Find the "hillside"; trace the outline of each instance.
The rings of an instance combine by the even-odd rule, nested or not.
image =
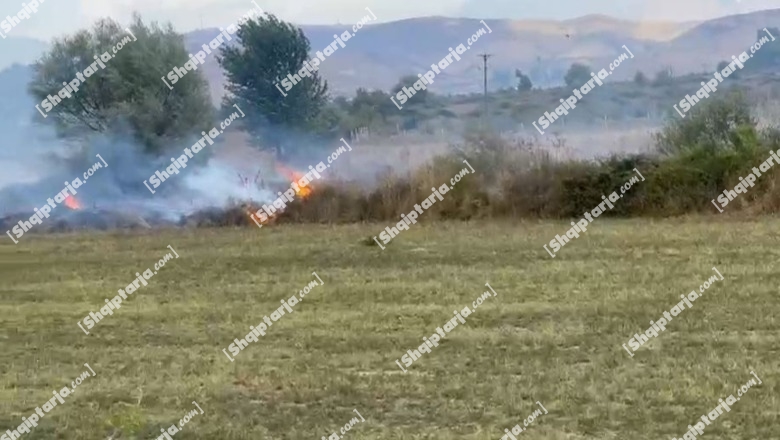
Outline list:
[[[622,51],[621,46],[626,45],[637,57],[624,67],[615,71],[614,80],[630,79],[639,69],[651,75],[669,65],[677,75],[712,69],[719,61],[744,50],[753,42],[756,30],[780,23],[780,9],[726,17],[699,23],[633,22],[600,15],[592,15],[564,21],[544,20],[484,20],[493,32],[480,38],[465,57],[452,65],[438,78],[432,89],[438,93],[466,93],[482,91],[482,65],[476,54],[486,52],[494,55],[490,60],[490,84],[493,89],[508,87],[515,83],[514,72],[517,67],[529,74],[534,84],[540,87],[559,85],[566,70],[574,62],[583,62],[593,66],[606,66]],[[390,89],[402,75],[423,72],[448,53],[448,48],[462,43],[483,25],[479,20],[436,17],[425,17],[366,26],[322,64],[321,70],[335,94],[353,94],[357,87]],[[0,56],[0,69],[15,62],[28,63],[41,53],[47,44],[33,40],[10,37],[9,41],[25,50],[4,51]],[[352,28],[348,23],[337,26],[300,26],[311,42],[312,51],[320,50],[333,41],[333,34]],[[222,94],[224,78],[214,56],[209,56],[203,69],[211,85],[212,95],[216,102]],[[220,32],[215,28],[198,30],[185,34],[186,46],[193,52]]]
[[[639,70],[652,74],[669,65],[677,75],[712,69],[719,61],[744,50],[754,42],[756,30],[780,23],[780,9],[727,17],[700,23],[634,22],[593,15],[567,21],[484,20],[493,32],[480,38],[466,57],[450,66],[433,87],[437,93],[468,93],[481,91],[482,81],[481,61],[475,54],[486,52],[494,55],[490,61],[490,84],[495,88],[509,87],[515,83],[514,72],[516,67],[530,74],[535,85],[545,87],[559,85],[566,70],[573,62],[583,62],[593,66],[606,66],[622,51],[621,46],[626,44],[636,56],[626,68],[615,70],[614,80],[629,79]],[[448,48],[461,43],[483,26],[479,20],[429,17],[405,20],[365,27],[322,64],[321,70],[335,94],[352,94],[357,87],[388,90],[405,74],[423,72],[448,53]],[[344,32],[348,25],[338,26],[302,26],[314,50],[320,50],[333,41],[332,34]],[[209,58],[206,70],[215,95],[221,93],[223,79],[215,60]],[[215,29],[192,32],[186,36],[188,47],[194,50],[219,32]]]

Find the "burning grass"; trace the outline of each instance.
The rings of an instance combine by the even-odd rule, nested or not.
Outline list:
[[[763,136],[755,138],[756,144],[744,146],[739,149],[710,152],[699,150],[686,151],[671,157],[640,156],[618,157],[597,161],[558,161],[550,154],[525,141],[511,142],[488,135],[472,139],[408,173],[389,172],[370,184],[338,179],[330,175],[298,188],[294,199],[280,212],[269,214],[266,221],[256,217],[264,202],[271,206],[272,200],[235,201],[224,208],[212,208],[199,211],[175,221],[161,224],[191,227],[256,227],[256,223],[267,225],[278,223],[322,223],[333,224],[398,221],[401,213],[407,212],[422,199],[431,194],[431,188],[446,183],[464,166],[462,160],[467,159],[477,172],[464,177],[445,197],[426,210],[420,221],[491,219],[539,219],[576,218],[601,203],[601,197],[614,191],[638,170],[647,180],[630,192],[606,215],[624,217],[657,217],[716,212],[710,203],[724,188],[732,187],[739,177],[765,159],[769,147],[780,147],[779,137]],[[731,214],[744,213],[750,215],[775,212],[780,208],[780,175],[775,168],[757,183],[757,189],[728,207]],[[290,191],[291,183],[302,179],[305,174],[282,164],[275,164],[276,172],[282,177],[268,188],[258,174],[253,181],[265,194]],[[75,220],[89,217],[62,216],[58,211],[47,223],[59,226],[36,228],[35,232],[54,230],[89,228],[92,223],[72,224]],[[64,202],[74,212],[86,211],[83,201],[71,196]],[[26,215],[15,215],[0,219],[0,225],[12,226]],[[99,214],[94,222],[110,229],[115,222],[101,220]],[[248,188],[250,179],[239,174],[241,184]],[[159,222],[142,219],[153,226]],[[246,191],[246,199],[251,198],[252,191]]]
[[[72,210],[79,210],[83,209],[83,205],[74,196],[70,195],[69,195],[65,198],[64,203],[64,205],[68,208]]]
[[[279,163],[278,162],[275,166],[276,171],[281,175],[291,182],[298,182],[303,178],[305,173],[300,172]],[[299,187],[296,193],[296,197],[301,197],[299,198],[305,199],[311,195],[314,187],[310,184],[305,187]]]

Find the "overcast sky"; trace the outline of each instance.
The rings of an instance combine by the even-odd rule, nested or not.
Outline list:
[[[273,13],[285,20],[300,24],[352,24],[366,14],[365,8],[369,7],[381,22],[432,15],[455,17],[521,19],[568,19],[590,14],[603,14],[631,20],[666,20],[677,21],[702,20],[727,15],[766,9],[780,8],[780,0],[523,0],[255,0],[264,11]],[[11,31],[9,35],[30,37],[46,40],[88,25],[98,17],[109,16],[127,24],[132,11],[140,11],[145,20],[169,21],[182,33],[202,27],[225,27],[253,7],[249,0],[45,0],[40,6],[37,14]],[[0,18],[17,13],[28,0],[0,0]]]

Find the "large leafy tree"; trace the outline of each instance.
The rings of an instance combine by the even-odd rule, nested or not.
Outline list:
[[[414,93],[403,105],[403,109],[400,113],[401,127],[406,130],[410,130],[417,129],[425,117],[426,110],[435,106],[435,100],[432,93],[426,89],[415,90],[413,84],[421,79],[414,75],[405,75],[399,79],[398,83],[391,88],[391,96],[397,99],[398,93],[403,91],[404,88],[411,89]],[[393,107],[395,115],[399,113],[392,101],[389,101]]]
[[[238,103],[247,114],[246,127],[255,145],[263,149],[274,149],[279,153],[284,147],[285,141],[291,134],[309,131],[319,123],[318,117],[327,99],[327,82],[323,81],[317,71],[309,72],[287,91],[282,82],[289,77],[299,73],[309,58],[310,44],[302,30],[291,24],[280,20],[270,13],[248,21],[240,26],[236,33],[237,44],[221,48],[221,56],[217,58],[227,75],[225,105]]]
[[[355,128],[365,126],[372,126],[386,122],[389,117],[398,113],[388,94],[380,90],[369,91],[363,88],[358,88],[355,96],[349,104],[349,113],[357,124]]]
[[[669,65],[663,69],[657,72],[655,77],[653,81],[653,86],[666,86],[672,84],[674,81],[674,74],[672,69]]]
[[[648,84],[649,80],[646,75],[642,72],[641,71],[637,71],[634,77],[634,83],[640,86],[644,86]]]
[[[531,90],[533,86],[532,82],[529,76],[523,74],[521,70],[517,69],[515,71],[515,76],[518,81],[516,86],[517,90],[521,92]]]
[[[410,75],[406,75],[400,78],[398,82],[391,90],[391,96],[397,96],[398,92],[402,91],[405,86],[408,89],[412,89],[414,93],[403,106],[409,105],[411,107],[423,107],[429,104],[431,100],[431,94],[427,89],[427,84],[426,89],[414,90],[413,85],[416,82],[421,80],[415,75]]]
[[[570,66],[569,70],[565,73],[564,79],[566,86],[571,88],[576,87],[578,88],[591,79],[591,70],[589,66],[579,63],[575,63]]]
[[[55,122],[62,136],[82,136],[91,132],[107,132],[116,129],[129,130],[147,153],[162,154],[178,147],[177,140],[189,138],[213,126],[213,107],[210,101],[207,84],[198,71],[191,71],[170,89],[160,78],[176,66],[182,67],[189,58],[181,36],[173,31],[170,25],[163,29],[154,23],[150,26],[145,25],[139,16],[135,15],[130,30],[135,39],[115,21],[108,19],[99,20],[91,30],[82,30],[71,36],[55,40],[50,50],[34,65],[35,75],[29,86],[31,92],[39,101],[55,95],[63,88],[63,82],[72,82],[78,73],[85,79],[70,96],[51,108],[46,119]],[[88,77],[83,76],[86,68],[95,61],[94,56],[109,52],[112,58]],[[119,42],[123,46],[113,53]]]

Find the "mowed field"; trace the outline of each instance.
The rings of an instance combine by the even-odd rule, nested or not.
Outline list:
[[[762,381],[703,431],[706,439],[780,439],[780,292],[780,220],[768,218],[748,221],[710,217],[656,221],[598,219],[585,235],[567,244],[553,260],[541,246],[570,227],[567,222],[417,224],[390,243],[386,250],[364,243],[386,225],[309,226],[25,236],[17,246],[4,239],[0,245],[0,431],[14,428],[90,365],[96,372],[42,419],[24,439],[152,439],[193,409],[194,400],[204,409],[173,437],[177,439],[319,439],[339,430],[359,412],[366,420],[353,426],[343,439],[500,439],[505,429],[517,425],[542,405],[548,410],[527,427],[519,439],[678,439],[698,420],[757,374]],[[168,244],[180,254],[119,308],[84,335],[77,322],[169,252]],[[404,374],[394,362],[486,291],[487,281],[497,292]],[[631,358],[621,346],[713,275],[713,266],[724,276]],[[324,282],[230,362],[221,351],[313,280],[315,271]]]

